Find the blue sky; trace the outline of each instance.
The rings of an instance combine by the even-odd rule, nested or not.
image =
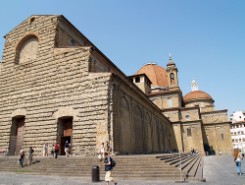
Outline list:
[[[33,14],[62,14],[105,54],[115,64],[127,75],[132,75],[146,63],[153,62],[157,63],[165,68],[168,61],[168,56],[170,52],[179,70],[179,81],[184,96],[190,91],[191,80],[195,79],[198,83],[199,89],[204,91],[211,95],[215,101],[215,105],[217,109],[228,109],[230,113],[237,110],[245,110],[245,87],[244,83],[245,57],[245,0],[239,0],[133,0],[125,0],[121,1],[117,0],[46,0],[10,0],[1,2],[0,11],[0,60],[2,57],[2,52],[5,40],[2,38],[16,26]]]

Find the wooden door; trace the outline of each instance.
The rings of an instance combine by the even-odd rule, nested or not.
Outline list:
[[[19,118],[15,118],[12,120],[12,124],[10,136],[9,154],[12,155],[18,155],[21,149],[23,141],[24,131],[24,124],[25,118],[23,117]]]
[[[24,132],[24,118],[21,118],[17,119],[17,135],[16,148],[16,152],[18,155],[22,147]]]

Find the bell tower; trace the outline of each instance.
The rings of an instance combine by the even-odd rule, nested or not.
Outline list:
[[[171,54],[169,54],[169,61],[167,65],[167,69],[166,70],[168,74],[168,79],[169,89],[174,90],[179,90],[178,77],[178,70],[175,63],[174,62],[172,58]]]

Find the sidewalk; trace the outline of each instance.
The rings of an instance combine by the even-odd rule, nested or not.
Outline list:
[[[235,169],[235,165],[231,156],[209,156],[204,158],[204,176],[207,182],[189,182],[183,183],[170,181],[156,181],[134,180],[118,180],[118,185],[169,185],[176,184],[201,185],[199,184],[206,185],[245,185],[245,173],[241,176],[237,176]],[[0,173],[0,185],[107,185],[103,180],[104,176],[99,178],[103,181],[94,183],[91,181],[91,177],[86,178],[72,177],[47,176],[18,174],[12,173]],[[242,163],[242,170],[245,171],[245,159]],[[114,183],[110,183],[111,185]]]

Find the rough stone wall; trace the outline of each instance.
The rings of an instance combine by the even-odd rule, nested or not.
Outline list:
[[[204,107],[201,107],[200,110],[202,112],[210,112],[215,111],[215,107],[213,106],[208,106]]]
[[[203,107],[209,107],[213,106],[213,103],[212,102],[208,102],[207,100],[207,102],[201,101],[194,101],[196,102],[192,102],[184,105],[186,106],[184,107],[193,107],[198,106],[202,108]]]
[[[231,154],[232,148],[232,144],[230,132],[230,123],[229,123],[226,110],[222,110],[224,111],[215,111],[203,113],[201,115],[203,121],[204,127],[204,134],[205,132],[204,142],[210,149],[212,154],[217,154],[217,156],[220,152],[222,153]]]
[[[167,118],[171,120],[171,122],[181,121],[179,120],[181,119],[180,116],[179,110],[171,110],[169,111],[164,111],[163,113]]]
[[[227,112],[226,110],[224,111],[215,111],[204,113],[201,114],[202,119],[204,124],[220,123],[227,122],[228,122]]]
[[[230,127],[229,123],[226,124],[209,125],[205,125],[204,128],[205,135],[206,137],[204,143],[209,149],[209,154],[214,154],[218,155],[223,154],[232,154],[232,147],[233,149],[230,132]]]
[[[33,146],[36,154],[41,154],[42,145],[45,143],[53,144],[57,140],[57,124],[59,118],[69,116],[73,118],[73,130],[72,139],[73,153],[81,155],[94,155],[97,151],[96,146],[102,134],[104,138],[108,121],[108,90],[111,73],[105,73],[89,74],[89,69],[91,54],[91,47],[63,48],[54,48],[55,40],[57,16],[38,16],[34,19],[28,19],[18,26],[6,36],[6,42],[3,55],[2,69],[0,81],[1,92],[0,95],[0,121],[1,125],[0,130],[1,135],[0,142],[0,148],[7,148],[9,145],[9,141],[12,122],[12,118],[25,116],[24,136],[22,148],[26,149],[30,146]],[[34,35],[39,39],[39,44],[37,56],[35,60],[27,61],[24,65],[16,63],[16,54],[15,50],[23,38],[30,33]]]
[[[194,109],[182,109],[180,113],[181,113],[181,121],[186,122],[194,120],[199,120],[201,119],[200,116],[198,108]]]
[[[184,146],[184,152],[190,152],[191,150],[191,148],[193,148],[201,154],[204,154],[203,141],[202,129],[201,122],[195,121],[197,122],[189,122],[191,123],[186,122],[182,124],[183,133],[182,134]],[[190,129],[190,135],[188,135],[188,129]]]
[[[173,128],[174,132],[177,145],[177,150],[181,152],[182,152],[184,151],[182,139],[183,139],[182,136],[182,128],[180,122],[173,124]]]
[[[161,109],[171,108],[178,107],[182,106],[180,104],[180,102],[179,95],[177,94],[169,94],[165,95],[167,94],[162,95],[160,94],[161,95],[156,95],[149,98]]]
[[[30,19],[26,20],[12,31],[6,37],[5,47],[3,52],[2,71],[0,81],[1,90],[0,97],[1,100],[0,113],[1,124],[0,131],[2,137],[0,139],[0,146],[5,148],[8,146],[10,130],[12,122],[12,116],[19,116],[11,114],[18,109],[22,109],[26,110],[32,104],[38,104],[41,100],[41,93],[44,88],[40,86],[40,81],[43,77],[42,76],[42,72],[39,73],[37,70],[39,67],[42,68],[47,64],[38,62],[43,61],[50,61],[52,57],[51,49],[52,45],[49,38],[54,38],[55,32],[54,28],[54,24],[51,20],[55,21],[55,17],[50,17],[48,18],[37,18],[35,22],[30,22]],[[39,39],[39,52],[43,51],[43,55],[38,54],[39,58],[24,65],[16,65],[17,53],[18,45],[24,37],[30,34],[38,35]],[[31,118],[27,118],[27,122]],[[40,26],[35,26],[38,24]],[[39,65],[43,65],[42,67]]]

